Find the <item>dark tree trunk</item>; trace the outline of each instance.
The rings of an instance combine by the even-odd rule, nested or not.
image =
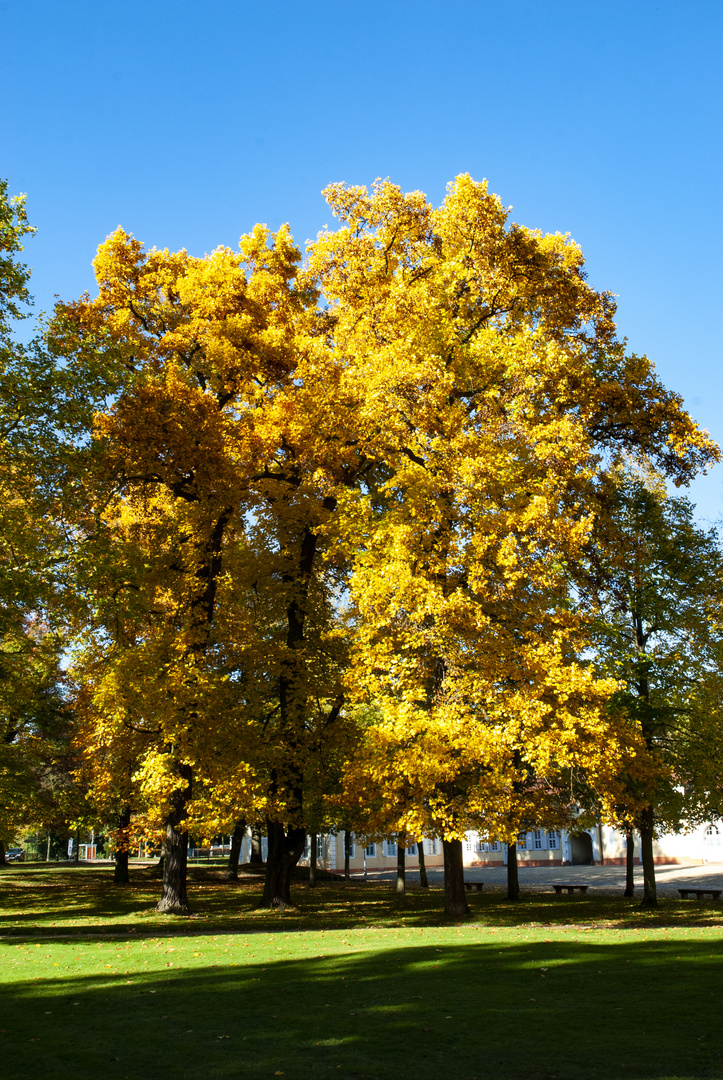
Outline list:
[[[114,853],[115,864],[114,867],[114,884],[129,884],[129,854],[128,850],[117,849]]]
[[[517,836],[514,841],[508,845],[507,874],[507,900],[514,902],[519,901],[520,897],[517,852]],[[516,794],[521,794],[525,787],[524,776],[530,775],[526,772],[521,776],[518,772],[518,777],[515,781],[513,786]],[[514,768],[518,770],[522,768],[522,755],[520,749],[515,749],[513,753]]]
[[[640,907],[657,907],[657,893],[653,849],[654,817],[653,806],[648,806],[641,814],[640,834],[641,842],[641,859],[643,867],[643,897]]]
[[[9,865],[6,858],[6,849],[4,843],[0,840],[0,866],[4,867]]]
[[[635,842],[632,830],[626,833],[626,881],[624,893],[625,897],[634,897],[634,860]]]
[[[288,807],[288,817],[302,819],[304,788],[304,745],[306,737],[308,682],[304,648],[308,598],[312,582],[318,541],[314,527],[309,522],[303,527],[296,557],[281,578],[287,590],[286,615],[286,653],[280,669],[278,687],[278,716],[279,736],[287,750],[288,760],[281,776],[275,769],[271,771],[269,789],[274,800]],[[291,826],[286,829],[281,823],[267,819],[268,837],[268,853],[262,907],[286,907],[291,905],[290,886],[292,872],[303,852],[306,834],[304,828]],[[282,548],[292,552],[297,542],[293,535],[295,528],[291,528],[288,535],[280,538]],[[327,718],[327,725],[338,717],[343,703],[340,696]],[[336,508],[336,497],[326,496],[322,501],[323,510],[330,512]]]
[[[187,869],[188,835],[187,831],[181,831],[169,822],[166,827],[165,850],[163,873],[163,883],[161,897],[156,907],[157,912],[187,915],[190,911],[187,896]]]
[[[423,841],[419,841],[417,845],[419,863],[420,885],[421,889],[426,889],[429,887],[426,869],[425,858],[423,846]]]
[[[310,844],[309,873],[309,883],[310,887],[315,887],[317,879],[316,875],[317,867],[317,834],[313,832],[309,834]]]
[[[131,807],[127,804],[120,813],[118,820],[118,833],[117,844],[114,854],[115,863],[114,870],[114,884],[129,884],[129,829],[131,818]]]
[[[464,883],[463,851],[461,840],[443,840],[444,866],[445,914],[452,917],[460,918],[470,914],[466,899]]]
[[[246,822],[242,820],[236,824],[231,840],[231,847],[226,875],[227,880],[235,881],[238,880],[238,868],[241,851],[241,847],[246,830]]]
[[[251,839],[250,864],[263,865],[262,846],[262,837],[261,830],[258,825],[251,827]]]
[[[344,881],[350,881],[350,866],[351,844],[351,835],[349,830],[345,830],[344,835]]]
[[[261,906],[269,908],[284,908],[292,906],[290,888],[292,872],[304,850],[306,834],[304,829],[290,827],[286,831],[282,823],[267,821],[268,849],[264,887]]]
[[[404,894],[406,889],[405,860],[405,848],[402,844],[397,844],[397,861],[396,892],[399,894]]]
[[[163,882],[161,896],[156,907],[157,912],[184,915],[190,913],[187,894],[188,831],[184,827],[187,806],[192,796],[193,770],[189,764],[177,759],[174,766],[177,777],[184,782],[172,793],[170,810],[166,820],[166,830],[162,860],[163,868]],[[188,655],[200,657],[205,654],[214,617],[218,580],[222,567],[222,550],[225,530],[234,513],[234,507],[226,507],[214,521],[209,536],[197,547],[195,578],[196,589],[191,602],[191,624],[196,640],[189,646]],[[192,729],[199,721],[194,704],[188,710],[182,709],[185,724]]]
[[[604,850],[603,840],[602,825],[598,823],[597,828],[597,833],[599,853],[599,865],[605,865]]]
[[[73,862],[78,866],[80,859],[80,832],[77,830],[74,841],[75,846]]]
[[[513,842],[508,845],[507,874],[507,900],[516,901],[520,899],[517,853],[517,843]]]
[[[648,805],[640,814],[640,835],[641,859],[643,870],[643,897],[640,907],[647,908],[657,907],[657,892],[655,876],[653,847],[654,825],[654,810],[652,805]],[[644,631],[643,620],[641,612],[632,611],[639,660],[641,664],[637,688],[639,698],[644,702],[646,707],[643,711],[642,731],[648,748],[652,748],[653,731],[646,719],[647,708],[650,702],[650,698],[646,656],[647,636]]]
[[[187,897],[187,876],[188,832],[181,827],[185,818],[186,806],[192,792],[192,769],[188,764],[178,763],[176,767],[179,775],[186,783],[185,787],[176,790],[172,798],[172,808],[167,821],[165,841],[163,883],[161,897],[155,909],[159,912],[174,914],[188,914],[190,910]]]

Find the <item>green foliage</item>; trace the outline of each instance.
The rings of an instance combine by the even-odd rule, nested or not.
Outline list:
[[[602,523],[591,592],[595,603],[594,639],[600,669],[620,682],[612,703],[642,735],[650,758],[650,771],[629,782],[630,803],[653,801],[658,825],[673,829],[696,824],[720,813],[723,776],[720,662],[723,645],[723,553],[716,529],[705,530],[694,523],[694,506],[685,498],[668,496],[658,477],[630,472],[618,475],[608,495],[607,517]]]
[[[29,269],[18,259],[24,237],[35,231],[27,222],[23,197],[8,198],[6,182],[0,181],[0,840],[7,843],[21,826],[62,816],[56,799],[70,786],[67,760],[62,760],[67,749],[69,716],[60,665],[63,640],[58,631],[57,572],[64,546],[63,530],[57,518],[55,498],[58,490],[57,456],[48,453],[55,444],[52,403],[52,363],[36,342],[24,346],[13,339],[13,321],[27,317]]]

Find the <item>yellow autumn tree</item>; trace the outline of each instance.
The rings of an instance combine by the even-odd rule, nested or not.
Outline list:
[[[240,255],[223,249],[204,259],[145,249],[122,231],[102,245],[95,263],[100,295],[59,307],[51,330],[50,345],[68,361],[68,374],[93,372],[109,392],[96,408],[89,445],[80,447],[76,470],[87,497],[76,517],[78,545],[74,571],[83,628],[77,673],[86,686],[84,716],[101,741],[85,738],[97,761],[122,760],[109,749],[125,739],[136,747],[130,772],[145,805],[157,807],[165,828],[165,878],[160,910],[186,911],[185,868],[188,827],[213,829],[244,815],[266,817],[269,842],[265,903],[289,903],[290,873],[304,848],[304,781],[320,772],[320,747],[338,736],[347,740],[350,726],[342,708],[340,676],[349,642],[334,602],[346,569],[340,549],[320,564],[320,528],[335,510],[338,496],[369,464],[350,438],[335,439],[340,364],[328,344],[328,322],[307,277],[298,273],[299,254],[285,229],[273,236],[261,226],[242,240]]]
[[[223,248],[204,259],[150,250],[120,230],[101,247],[96,264],[99,294],[58,309],[50,344],[67,362],[68,377],[100,385],[90,441],[78,448],[75,582],[84,601],[90,721],[121,733],[131,723],[149,737],[133,771],[142,798],[159,809],[167,835],[162,910],[186,911],[185,855],[189,822],[229,821],[250,808],[266,817],[269,847],[264,903],[289,903],[291,871],[304,846],[306,785],[317,813],[344,757],[349,762],[348,807],[371,785],[386,823],[399,776],[409,794],[396,830],[413,835],[430,828],[444,837],[447,860],[459,870],[459,838],[469,820],[503,836],[530,810],[524,790],[553,790],[555,776],[573,762],[585,769],[604,797],[614,797],[618,766],[641,750],[605,708],[613,683],[595,676],[584,661],[585,629],[569,601],[569,585],[593,527],[600,472],[625,449],[640,449],[681,482],[716,452],[642,358],[628,356],[615,338],[613,300],[586,285],[580,249],[564,235],[546,236],[510,223],[499,199],[468,177],[459,177],[439,209],[385,181],[371,191],[334,184],[326,195],[341,227],[320,234],[303,267],[286,228],[273,237],[261,226],[242,240],[240,255]]]
[[[366,388],[359,434],[385,471],[373,489],[351,489],[333,526],[342,531],[340,542],[357,550],[349,589],[357,625],[349,694],[375,709],[377,720],[367,730],[367,752],[348,768],[352,801],[371,786],[386,793],[377,803],[389,826],[395,790],[405,790],[397,831],[416,837],[428,829],[443,836],[453,884],[447,910],[464,910],[460,838],[469,826],[512,840],[532,810],[547,811],[541,794],[565,768],[582,768],[605,802],[619,795],[619,770],[644,757],[640,741],[607,705],[615,683],[595,676],[585,658],[586,627],[569,602],[569,588],[593,529],[600,475],[627,448],[641,448],[676,482],[683,482],[718,452],[683,410],[681,398],[663,389],[646,358],[627,355],[615,336],[613,299],[586,285],[581,249],[566,236],[541,234],[509,222],[507,212],[486,187],[462,175],[450,186],[444,205],[435,210],[419,192],[404,194],[390,182],[378,182],[372,190],[335,185],[326,192],[341,228],[321,235],[311,252],[311,266],[330,305],[335,349],[349,361],[348,372]],[[383,406],[384,429],[374,426]]]

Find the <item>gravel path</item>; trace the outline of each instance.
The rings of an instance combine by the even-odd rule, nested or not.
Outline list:
[[[620,895],[625,885],[625,868],[621,866],[593,866],[529,867],[519,866],[520,891],[531,892],[549,891],[554,884],[588,884],[591,892],[596,892]],[[678,887],[723,888],[723,863],[691,863],[682,865],[656,865],[656,881],[659,895],[667,894],[677,896]],[[465,880],[484,882],[485,891],[506,891],[506,866],[496,867],[465,867]],[[368,880],[393,880],[395,871],[369,872]],[[429,884],[442,885],[444,876],[441,870],[428,870]],[[642,893],[642,867],[635,866],[635,885]],[[407,879],[411,885],[418,881],[417,871],[407,871]]]

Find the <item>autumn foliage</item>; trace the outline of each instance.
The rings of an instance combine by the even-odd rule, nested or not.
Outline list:
[[[563,826],[576,799],[573,780],[611,821],[624,803],[633,814],[665,763],[620,698],[621,678],[610,664],[593,662],[599,592],[588,587],[609,537],[611,495],[625,462],[642,459],[659,476],[680,485],[717,457],[718,449],[658,380],[647,358],[628,355],[615,334],[613,298],[588,286],[581,250],[567,235],[544,235],[516,224],[486,185],[460,175],[439,208],[385,180],[368,189],[335,184],[324,192],[339,226],[322,232],[302,258],[286,227],[273,234],[261,225],[242,238],[239,253],[223,248],[203,258],[151,249],[119,229],[100,246],[95,264],[99,294],[59,305],[46,336],[60,390],[55,424],[66,464],[56,517],[68,522],[66,606],[72,644],[76,744],[84,756],[80,774],[100,817],[126,848],[133,829],[166,841],[163,910],[187,910],[184,867],[187,836],[232,831],[236,821],[264,821],[270,837],[265,902],[288,904],[290,874],[309,830],[344,825],[364,834],[459,839],[469,827],[507,841],[534,820]]]

